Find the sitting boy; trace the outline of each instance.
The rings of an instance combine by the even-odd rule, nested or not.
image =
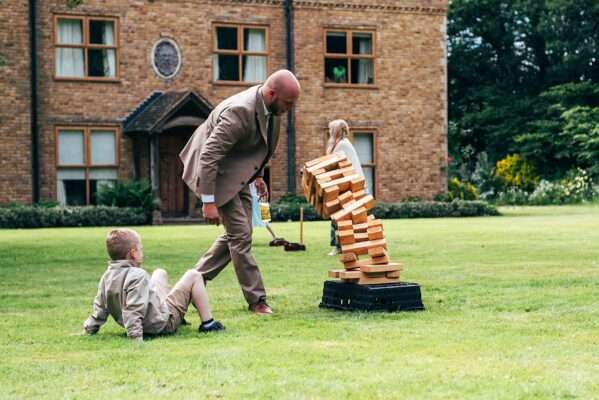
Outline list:
[[[168,287],[168,279],[166,271],[157,268],[151,276],[140,267],[143,260],[143,250],[140,235],[131,229],[114,229],[107,235],[106,246],[111,259],[107,270],[101,278],[93,306],[93,312],[83,325],[87,334],[96,334],[110,314],[118,324],[126,328],[128,336],[133,340],[143,341],[143,334],[173,334],[183,322],[188,306],[192,301],[202,321],[198,332],[207,332],[220,331],[225,329],[221,323],[213,319],[210,308],[202,274],[194,270],[188,270],[178,282],[172,290]]]

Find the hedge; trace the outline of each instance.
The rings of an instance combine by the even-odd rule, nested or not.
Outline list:
[[[495,216],[500,214],[496,207],[483,201],[473,201],[455,200],[450,202],[430,201],[410,201],[398,203],[377,203],[376,207],[369,212],[378,218],[385,219],[408,218],[429,218],[452,217]],[[298,203],[276,202],[271,204],[271,216],[273,221],[287,221],[291,220],[295,221],[299,220],[300,207],[304,206],[304,221],[310,221],[319,220],[321,219],[312,206],[307,203]]]
[[[141,208],[124,208],[101,206],[95,206],[64,208],[49,208],[25,206],[19,207],[8,207],[0,208],[0,228],[30,228],[53,227],[109,226],[128,225],[139,225],[149,223],[149,218],[146,212]]]

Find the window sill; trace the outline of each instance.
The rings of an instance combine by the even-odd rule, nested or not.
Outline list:
[[[365,84],[342,84],[328,83],[324,83],[323,86],[325,88],[331,88],[350,89],[375,90],[379,90],[379,87],[375,85]]]
[[[65,77],[58,77],[54,76],[54,81],[63,82],[82,82],[105,83],[121,83],[121,82],[120,78],[87,78]]]
[[[210,83],[214,86],[231,86],[246,87],[250,87],[262,84],[262,82],[253,82],[233,81],[211,81]]]

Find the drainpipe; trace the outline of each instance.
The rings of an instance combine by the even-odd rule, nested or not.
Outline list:
[[[40,199],[40,178],[39,155],[39,139],[38,124],[37,101],[37,57],[36,50],[37,46],[36,39],[36,0],[29,0],[29,18],[30,40],[30,79],[31,97],[30,101],[31,143],[31,156],[32,178],[32,202],[37,203]]]
[[[288,186],[287,191],[290,193],[295,193],[296,189],[296,176],[295,153],[295,124],[294,111],[290,110],[287,115],[287,158]],[[287,69],[294,73],[294,29],[293,24],[294,20],[293,9],[293,0],[285,0],[286,32],[286,43],[287,65]]]

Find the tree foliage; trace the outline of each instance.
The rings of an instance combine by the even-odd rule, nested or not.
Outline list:
[[[591,164],[593,155],[597,152],[593,124],[599,100],[599,4],[596,0],[454,0],[451,4],[448,23],[449,77],[449,141],[452,158],[472,171],[479,153],[486,152],[492,163],[512,153],[519,153],[532,162],[537,170],[545,176],[559,176],[572,167]],[[584,149],[585,155],[578,154],[580,149]],[[578,122],[585,123],[584,127],[577,126]]]

